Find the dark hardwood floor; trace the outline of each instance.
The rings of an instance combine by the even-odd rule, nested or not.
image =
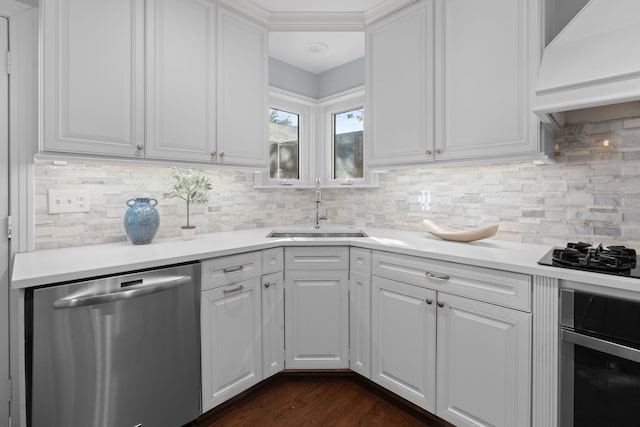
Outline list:
[[[340,426],[347,427],[354,426],[433,427],[444,427],[450,425],[425,412],[416,406],[391,395],[369,381],[355,374],[349,373],[340,373],[331,375],[307,373],[281,373],[251,389],[242,395],[201,416],[191,427],[253,426]]]

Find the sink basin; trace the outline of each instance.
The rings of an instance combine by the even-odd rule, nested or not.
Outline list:
[[[288,230],[274,230],[265,237],[274,238],[294,238],[298,237],[313,238],[328,238],[351,237],[368,237],[368,235],[361,230]]]

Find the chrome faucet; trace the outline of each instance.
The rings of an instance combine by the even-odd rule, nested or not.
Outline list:
[[[322,201],[322,197],[320,185],[320,179],[316,177],[316,188],[315,190],[316,194],[316,198],[315,203],[316,203],[314,223],[314,228],[319,230],[320,226],[320,220],[326,220],[328,216],[325,209],[325,215],[320,215],[320,204]]]

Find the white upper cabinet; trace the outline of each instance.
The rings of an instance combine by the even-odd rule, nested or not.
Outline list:
[[[42,2],[42,41],[43,45],[42,72],[43,94],[40,111],[43,127],[42,148],[49,151],[126,156],[142,155],[144,147],[144,0],[48,0]]]
[[[517,158],[545,159],[541,142],[539,120],[531,109],[539,59],[541,39],[540,35],[539,0],[493,0],[482,2],[471,0],[418,0],[416,4],[381,20],[367,29],[367,115],[368,167],[378,167],[423,164],[430,161],[475,161]]]
[[[267,131],[268,127],[268,35],[266,29],[220,8],[218,19],[218,118],[217,162],[241,165],[258,165],[266,167],[268,163]]]
[[[147,124],[147,139],[146,156],[150,158],[209,161],[216,145],[216,67],[215,32],[216,24],[215,5],[205,0],[155,0],[147,3]]]
[[[214,3],[204,0],[48,0],[43,5],[43,98],[41,111],[43,118],[42,152],[58,152],[117,157],[142,158],[215,164],[225,164],[266,168],[268,163],[267,128],[267,28],[217,7]]]
[[[496,158],[522,153],[538,153],[538,119],[531,111],[532,84],[538,66],[537,43],[533,47],[531,40],[538,40],[537,21],[536,14],[530,20],[529,6],[535,4],[538,0],[494,0],[479,2],[472,0],[436,0],[436,128],[437,160],[480,158]]]
[[[397,165],[427,161],[433,158],[433,122],[434,118],[433,103],[433,1],[421,2],[374,24],[366,32],[366,58],[367,62],[365,124],[367,167]]]

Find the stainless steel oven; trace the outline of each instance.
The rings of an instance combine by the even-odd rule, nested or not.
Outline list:
[[[561,426],[594,427],[610,426],[623,427],[640,425],[640,302],[627,300],[563,289],[561,293],[561,319],[560,408]]]

